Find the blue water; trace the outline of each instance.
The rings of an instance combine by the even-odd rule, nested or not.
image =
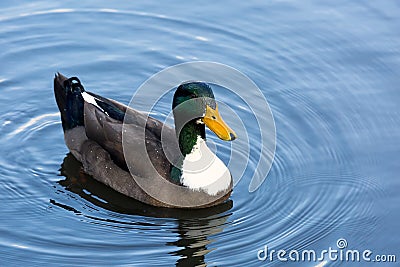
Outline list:
[[[45,264],[55,266],[197,266],[276,266],[284,264],[276,259],[259,261],[256,253],[266,245],[271,249],[299,250],[310,249],[318,251],[332,247],[337,249],[337,239],[346,238],[349,249],[371,250],[374,254],[395,254],[400,261],[399,203],[400,101],[400,4],[395,1],[222,1],[211,4],[200,1],[159,3],[154,1],[112,3],[108,1],[6,1],[0,4],[0,266],[37,266]],[[136,89],[153,74],[169,66],[194,60],[213,61],[229,65],[244,73],[258,85],[270,105],[276,124],[276,151],[272,168],[263,184],[255,192],[249,193],[250,176],[256,165],[257,157],[249,157],[249,169],[237,184],[229,201],[215,208],[191,212],[152,208],[119,195],[82,173],[79,163],[70,155],[64,143],[60,119],[53,95],[52,80],[56,71],[72,76],[79,76],[87,89],[127,104]],[[346,266],[351,263],[326,259],[321,262],[295,262],[293,266]],[[251,150],[256,152],[259,146],[254,129],[248,126]],[[218,95],[221,101],[230,102],[229,94]],[[228,160],[227,150],[220,150],[222,160]],[[159,105],[164,109],[170,105],[169,99]],[[251,120],[251,114],[244,109],[241,114]],[[244,96],[251,99],[252,92],[243,91]],[[354,266],[366,266],[366,262],[357,262]]]

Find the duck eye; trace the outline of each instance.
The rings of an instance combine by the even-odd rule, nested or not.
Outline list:
[[[217,118],[213,115],[212,118],[214,120]]]

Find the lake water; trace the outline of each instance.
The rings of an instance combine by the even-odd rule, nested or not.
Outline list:
[[[311,250],[319,252],[330,247],[338,249],[337,240],[346,239],[348,249],[371,250],[373,256],[393,254],[400,260],[399,204],[400,100],[400,4],[396,1],[243,1],[221,1],[213,4],[200,1],[181,3],[175,0],[163,5],[152,1],[112,3],[108,1],[6,1],[0,2],[0,266],[115,266],[202,266],[272,266],[284,264],[276,258],[260,261],[257,255],[260,249]],[[53,95],[52,80],[57,70],[69,76],[79,76],[87,90],[127,103],[136,89],[152,75],[172,65],[196,60],[221,62],[241,71],[256,83],[268,101],[276,124],[276,152],[272,167],[264,183],[251,194],[248,189],[252,173],[255,169],[257,157],[250,156],[247,170],[236,186],[229,201],[214,208],[195,211],[184,211],[152,208],[119,195],[81,172],[79,163],[70,155],[64,143],[59,114]],[[304,261],[291,264],[295,266],[348,266],[348,262],[326,258],[322,261]],[[250,124],[247,128],[251,151],[257,153],[259,146],[255,129]],[[166,97],[160,105],[160,115],[168,111],[171,100]],[[217,94],[219,101],[231,102],[229,94]],[[252,117],[244,109],[241,118],[251,123]],[[223,161],[228,159],[228,149],[218,151]],[[356,266],[366,266],[365,261],[351,263]],[[374,263],[378,266],[397,265],[393,263]],[[251,100],[252,92],[242,92]],[[222,148],[215,136],[209,136]]]

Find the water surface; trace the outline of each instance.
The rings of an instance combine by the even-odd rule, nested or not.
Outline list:
[[[110,266],[114,265],[155,266],[181,265],[240,266],[281,265],[278,261],[258,262],[257,251],[267,245],[272,249],[313,249],[318,251],[336,246],[338,238],[345,238],[351,248],[383,254],[399,254],[399,159],[400,118],[399,113],[400,56],[399,5],[396,1],[376,1],[369,3],[354,1],[223,1],[212,5],[197,1],[160,5],[154,1],[112,4],[107,1],[69,2],[42,1],[1,1],[0,6],[0,210],[0,266],[70,265],[75,266]],[[247,75],[258,85],[269,102],[276,123],[277,147],[274,162],[266,180],[258,190],[249,194],[248,186],[258,158],[249,157],[249,171],[241,178],[228,202],[215,208],[193,212],[151,208],[117,194],[81,172],[79,163],[70,155],[64,143],[60,119],[52,91],[52,79],[56,70],[70,76],[79,76],[87,89],[127,104],[135,90],[153,74],[169,66],[194,60],[215,61],[232,66]],[[258,147],[256,130],[248,127],[253,153]],[[169,111],[170,101],[166,98],[159,105],[160,115]],[[220,101],[239,105],[227,95],[219,94]],[[227,150],[220,149],[222,160],[228,160]],[[314,266],[318,262],[301,262],[294,265]],[[339,262],[327,261],[328,266],[347,265]],[[243,110],[241,114],[251,120],[251,112]],[[242,92],[251,99],[252,92]]]

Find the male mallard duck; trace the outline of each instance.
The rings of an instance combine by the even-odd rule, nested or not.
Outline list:
[[[61,114],[62,125],[66,144],[72,154],[82,163],[84,171],[103,183],[123,194],[154,206],[181,208],[198,208],[212,206],[222,202],[228,198],[232,190],[232,180],[230,172],[224,164],[207,146],[205,139],[205,125],[223,140],[230,141],[235,139],[236,135],[221,118],[211,87],[203,82],[187,82],[180,85],[175,92],[172,105],[175,124],[175,130],[159,121],[116,101],[86,91],[77,77],[67,78],[58,72],[54,80],[54,89],[56,101]]]

